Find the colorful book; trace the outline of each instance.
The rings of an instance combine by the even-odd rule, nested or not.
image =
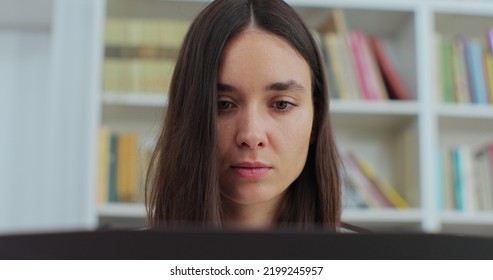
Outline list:
[[[111,133],[108,127],[101,127],[99,131],[99,135],[98,160],[98,177],[97,196],[97,200],[98,204],[104,204],[108,202],[108,189],[110,165],[110,137]]]
[[[488,104],[488,98],[486,90],[486,84],[484,75],[483,56],[483,47],[480,41],[473,39],[469,39],[466,46],[468,61],[469,63],[467,68],[469,73],[472,94],[474,103],[479,104]]]
[[[360,168],[366,176],[380,191],[385,197],[392,205],[393,207],[400,208],[409,208],[409,206],[405,199],[389,184],[383,180],[379,178],[371,166],[365,162],[361,160],[356,159]]]
[[[362,95],[365,100],[379,100],[379,95],[376,88],[372,82],[370,72],[370,67],[367,63],[367,59],[365,57],[365,53],[361,33],[362,35],[362,31],[352,31],[349,35],[352,53],[356,67],[356,71],[358,79],[360,83],[362,91]]]
[[[368,208],[368,206],[365,201],[358,192],[352,181],[352,180],[347,179],[343,181],[345,182],[342,187],[342,202],[343,208]]]
[[[319,25],[317,29],[323,36],[323,44],[325,44],[327,56],[330,61],[326,64],[331,66],[329,70],[332,70],[331,77],[336,82],[333,82],[335,87],[333,91],[337,91],[339,99],[356,100],[361,99],[361,93],[354,67],[354,62],[355,63],[350,51],[350,45],[348,35],[348,28],[345,15],[344,10],[336,8],[331,10],[328,17]]]
[[[445,210],[445,192],[444,175],[443,162],[443,158],[442,149],[438,148],[436,151],[435,162],[435,167],[437,171],[436,181],[438,186],[437,191],[437,209],[440,210]]]
[[[343,58],[340,54],[340,44],[339,40],[340,36],[334,33],[329,33],[324,36],[326,51],[327,55],[330,62],[330,67],[333,74],[334,84],[337,92],[340,99],[347,100],[351,99],[347,87],[344,70],[343,62]]]
[[[454,173],[453,159],[452,155],[453,153],[451,148],[447,146],[444,146],[440,148],[441,150],[442,162],[441,167],[442,165],[443,189],[443,203],[444,209],[449,210],[456,209],[457,205],[456,200]]]
[[[348,95],[348,99],[353,100],[362,100],[363,96],[361,85],[361,83],[356,72],[355,58],[354,57],[351,50],[351,45],[350,41],[349,34],[337,34],[337,39],[336,41],[338,46],[337,49],[339,54],[338,55],[341,59],[343,72],[344,86]]]
[[[486,53],[484,56],[484,71],[486,79],[489,101],[490,104],[493,104],[493,54],[491,53]]]
[[[465,209],[464,206],[465,196],[464,194],[465,190],[463,174],[462,169],[463,164],[462,163],[462,155],[459,149],[455,148],[452,150],[453,166],[454,183],[455,189],[456,199],[455,204],[456,202],[456,209],[459,210],[463,211]]]
[[[452,42],[452,46],[453,86],[453,95],[456,101],[460,103],[470,103],[470,95],[469,89],[470,89],[468,77],[467,73],[466,60],[466,40],[464,36],[457,36]]]
[[[487,35],[487,39],[489,50],[490,53],[493,54],[493,27],[492,27],[488,30]]]
[[[320,49],[325,63],[326,77],[328,84],[329,93],[331,98],[336,99],[341,99],[341,94],[338,87],[335,74],[334,61],[330,56],[328,42],[327,38],[330,34],[321,34],[313,32],[315,40],[318,44]]]
[[[378,185],[378,183],[375,179],[375,177],[368,177],[361,165],[359,160],[351,153],[347,153],[345,157],[345,163],[347,163],[350,168],[351,173],[350,176],[351,178],[355,179],[355,185],[362,196],[368,198],[364,201],[368,200],[371,207],[382,208],[390,208],[395,207],[392,203],[381,190]]]
[[[118,146],[117,150],[118,154],[117,161],[117,187],[116,185],[118,201],[123,202],[136,202],[137,178],[137,137],[136,133],[130,132],[128,133],[122,133],[118,135]]]
[[[463,181],[463,210],[469,212],[473,212],[477,210],[477,193],[475,181],[474,166],[472,150],[471,146],[467,145],[462,145],[457,148],[461,156],[461,170]]]
[[[365,33],[359,31],[358,35],[363,48],[365,63],[368,68],[368,74],[370,75],[370,79],[371,85],[377,95],[377,100],[385,100],[389,98],[384,82],[375,57],[370,45],[368,38]]]
[[[370,208],[392,207],[391,203],[378,191],[360,169],[357,161],[352,153],[348,153],[343,156],[344,163],[347,168],[349,184],[350,184],[354,187],[356,191]]]
[[[117,174],[118,166],[117,168],[118,160],[118,134],[112,131],[110,138],[110,149],[109,162],[108,195],[108,202],[118,202],[117,185]]]
[[[384,45],[380,39],[374,36],[370,38],[370,44],[374,53],[375,57],[377,61],[389,95],[389,98],[399,100],[407,100],[411,99],[409,94],[405,86],[396,69],[390,59],[388,55]]]
[[[442,101],[446,103],[451,103],[455,102],[453,91],[453,75],[452,68],[453,70],[452,63],[452,43],[450,39],[446,38],[440,38],[440,45],[441,79],[442,84],[441,89]]]
[[[434,76],[435,74],[434,80],[436,81],[435,84],[435,91],[436,101],[439,103],[444,103],[443,92],[444,91],[443,86],[442,60],[441,43],[442,37],[439,33],[435,33],[434,40],[435,65],[435,71]]]

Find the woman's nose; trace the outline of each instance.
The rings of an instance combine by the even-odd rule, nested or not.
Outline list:
[[[262,117],[260,113],[255,110],[251,109],[242,114],[238,115],[236,143],[241,147],[253,149],[257,149],[265,147],[268,143],[267,144],[266,125],[266,121],[264,117]]]

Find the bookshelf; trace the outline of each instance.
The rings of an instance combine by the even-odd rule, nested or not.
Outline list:
[[[331,111],[335,135],[341,151],[350,150],[372,165],[378,175],[397,189],[410,205],[410,209],[345,209],[342,216],[345,221],[377,230],[385,231],[390,230],[490,234],[493,230],[493,212],[463,213],[459,211],[442,211],[439,207],[439,183],[436,150],[442,145],[460,144],[474,146],[488,141],[493,142],[493,105],[478,106],[473,104],[443,103],[437,99],[435,33],[447,35],[464,34],[481,37],[493,24],[493,4],[483,0],[467,3],[451,0],[440,1],[340,0],[289,0],[290,4],[304,17],[310,27],[318,28],[333,8],[344,9],[349,30],[357,29],[380,38],[384,43],[410,95],[410,100],[382,100],[374,101],[333,99],[331,105]],[[154,93],[106,91],[101,88],[99,104],[101,112],[100,124],[119,132],[132,130],[139,134],[139,146],[150,148],[154,143],[166,105],[165,92]],[[106,0],[106,17],[124,19],[166,19],[190,21],[194,16],[209,1],[156,1]],[[101,205],[92,209],[97,224],[130,225],[142,226],[145,215],[143,205],[138,203],[110,203]],[[97,172],[96,163],[93,169]]]

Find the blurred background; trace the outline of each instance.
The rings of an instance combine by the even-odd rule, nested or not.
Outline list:
[[[191,20],[210,1],[128,0],[0,0],[0,234],[27,232],[91,229],[102,227],[137,228],[146,226],[142,179],[166,109],[167,92],[177,53]],[[318,43],[325,60],[331,96],[331,112],[335,136],[345,164],[342,220],[380,232],[441,232],[493,236],[493,1],[427,0],[412,1],[368,0],[287,0],[306,21]]]

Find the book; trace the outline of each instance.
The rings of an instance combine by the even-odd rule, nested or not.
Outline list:
[[[340,54],[341,51],[339,50],[340,46],[339,37],[336,33],[327,33],[324,37],[326,52],[328,57],[328,61],[330,61],[330,70],[333,74],[333,77],[336,90],[338,92],[337,96],[341,99],[346,100],[350,99],[350,94],[347,88],[346,80],[344,77],[345,73],[344,73],[342,57]]]
[[[152,149],[146,147],[140,146],[138,150],[137,171],[137,182],[136,201],[144,203],[145,197],[145,184],[147,172],[150,164],[150,160],[152,156]]]
[[[493,198],[491,197],[492,193],[491,191],[492,185],[491,185],[489,165],[488,153],[488,149],[482,149],[475,154],[475,173],[474,175],[476,179],[475,181],[476,185],[477,195],[478,201],[477,199],[478,210],[485,211],[492,210],[493,203],[492,205]]]
[[[118,166],[117,168],[118,160],[118,136],[116,132],[111,132],[110,139],[110,143],[109,166],[108,189],[108,202],[118,202],[117,185],[117,174]]]
[[[110,131],[108,127],[103,126],[99,129],[98,152],[98,175],[97,198],[97,204],[104,204],[108,202],[108,196],[110,160]]]
[[[331,10],[328,17],[319,25],[317,29],[325,38],[326,52],[330,60],[330,64],[332,67],[335,84],[338,95],[341,99],[350,100],[358,100],[362,98],[360,83],[355,70],[355,62],[351,50],[351,46],[349,36],[349,31],[346,20],[344,10],[336,8]]]
[[[353,181],[355,188],[365,200],[370,207],[377,208],[391,208],[395,207],[386,195],[382,191],[378,185],[379,183],[374,176],[369,177],[366,173],[361,164],[361,160],[357,159],[355,155],[351,153],[347,153],[344,158],[344,161],[350,169],[351,174],[350,172],[349,176]]]
[[[372,36],[369,41],[375,57],[376,59],[385,84],[386,85],[388,94],[390,99],[403,100],[407,100],[411,99],[409,94],[404,84],[390,59],[384,46],[382,42],[378,37]]]
[[[448,146],[444,146],[440,147],[441,153],[442,178],[443,178],[442,182],[443,204],[443,209],[447,210],[451,210],[456,209],[457,205],[456,200],[455,186],[454,179],[454,171],[452,154],[452,149]]]
[[[453,95],[456,102],[463,103],[470,103],[470,95],[469,89],[470,89],[468,77],[466,67],[466,60],[465,56],[466,50],[466,40],[464,36],[457,36],[452,42],[452,53],[453,91]]]
[[[493,25],[487,32],[486,38],[487,36],[487,41],[489,52],[489,53],[493,54]]]
[[[468,145],[462,145],[456,148],[461,155],[460,157],[461,161],[461,170],[463,181],[463,210],[467,212],[473,212],[477,211],[477,193],[475,181],[476,178],[474,173],[475,169],[473,158],[473,148]]]
[[[361,31],[352,31],[349,35],[350,44],[353,58],[354,58],[356,73],[361,86],[362,92],[362,97],[366,100],[379,100],[379,95],[376,88],[372,82],[370,72],[370,67],[367,63],[367,58],[366,60],[365,55],[361,33]]]
[[[493,54],[491,53],[485,53],[484,58],[484,71],[486,79],[489,101],[490,104],[493,104]]]
[[[338,34],[336,42],[337,42],[337,49],[341,58],[343,73],[344,82],[344,86],[348,95],[348,99],[353,100],[359,100],[363,99],[363,95],[362,91],[361,82],[358,78],[356,70],[356,62],[351,50],[351,45],[349,37],[349,34]]]
[[[348,179],[344,179],[343,181],[344,183],[342,187],[342,199],[341,197],[343,209],[344,208],[368,208],[368,206],[365,201],[358,192],[355,187],[352,180]]]
[[[441,37],[439,38],[440,42],[439,46],[440,48],[440,58],[441,66],[440,64],[441,72],[441,79],[442,84],[441,88],[442,92],[441,91],[442,98],[441,98],[444,103],[452,103],[456,101],[454,97],[453,90],[452,53],[452,43],[450,39]]]
[[[360,196],[368,207],[373,208],[391,207],[391,204],[386,199],[372,184],[360,169],[356,160],[354,156],[350,153],[344,153],[343,156],[344,166],[347,167],[348,174],[347,175],[348,185],[351,185]]]
[[[118,153],[117,160],[117,200],[120,202],[136,202],[137,180],[137,135],[133,132],[128,132],[126,133],[120,133],[117,139],[118,143],[117,152]]]
[[[434,45],[435,69],[434,73],[435,87],[435,91],[436,101],[439,103],[444,103],[443,92],[444,91],[443,86],[443,77],[442,64],[441,45],[442,36],[438,33],[434,33]]]
[[[455,199],[456,209],[458,210],[462,210],[464,209],[463,204],[463,192],[464,188],[463,186],[464,184],[462,176],[461,167],[461,155],[460,153],[457,149],[453,148],[452,151],[453,174],[454,181]]]
[[[444,181],[443,158],[442,149],[438,148],[436,150],[435,163],[435,167],[438,172],[437,171],[436,182],[438,187],[437,190],[437,205],[439,210],[444,210],[445,208],[445,194]]]
[[[475,163],[476,174],[475,172],[476,185],[478,188],[478,210],[489,211],[493,210],[493,142],[482,146],[481,148],[476,151],[475,156]]]
[[[103,88],[105,92],[130,93],[141,93],[139,92],[165,94],[168,90],[175,61],[182,41],[187,31],[189,25],[189,21],[173,20],[162,20],[134,18],[108,18],[106,22],[105,35],[105,60],[103,66],[104,77]]]
[[[336,99],[341,99],[341,94],[337,85],[336,76],[334,66],[334,60],[330,56],[327,44],[327,36],[330,34],[321,34],[317,32],[313,32],[315,38],[320,50],[324,60],[326,73],[326,77],[328,85],[329,94],[331,98]]]
[[[485,192],[487,196],[487,207],[488,205],[487,210],[493,210],[493,143],[489,143],[485,151],[485,157],[484,166],[486,175]]]
[[[359,35],[363,50],[365,62],[368,68],[368,73],[370,76],[370,80],[372,87],[375,91],[377,95],[377,100],[385,100],[389,98],[384,82],[375,57],[373,52],[371,49],[370,44],[368,38],[366,34],[360,31]]]
[[[479,104],[485,104],[489,103],[487,94],[486,90],[486,86],[484,74],[483,57],[483,49],[482,45],[480,41],[475,39],[471,39],[467,41],[466,48],[468,61],[468,65],[467,69],[469,73],[471,89],[472,94],[474,103]]]
[[[400,208],[409,208],[409,205],[405,199],[389,184],[383,180],[379,178],[371,166],[362,160],[356,159],[360,168],[369,180],[373,182],[374,184],[391,204],[393,207]]]

